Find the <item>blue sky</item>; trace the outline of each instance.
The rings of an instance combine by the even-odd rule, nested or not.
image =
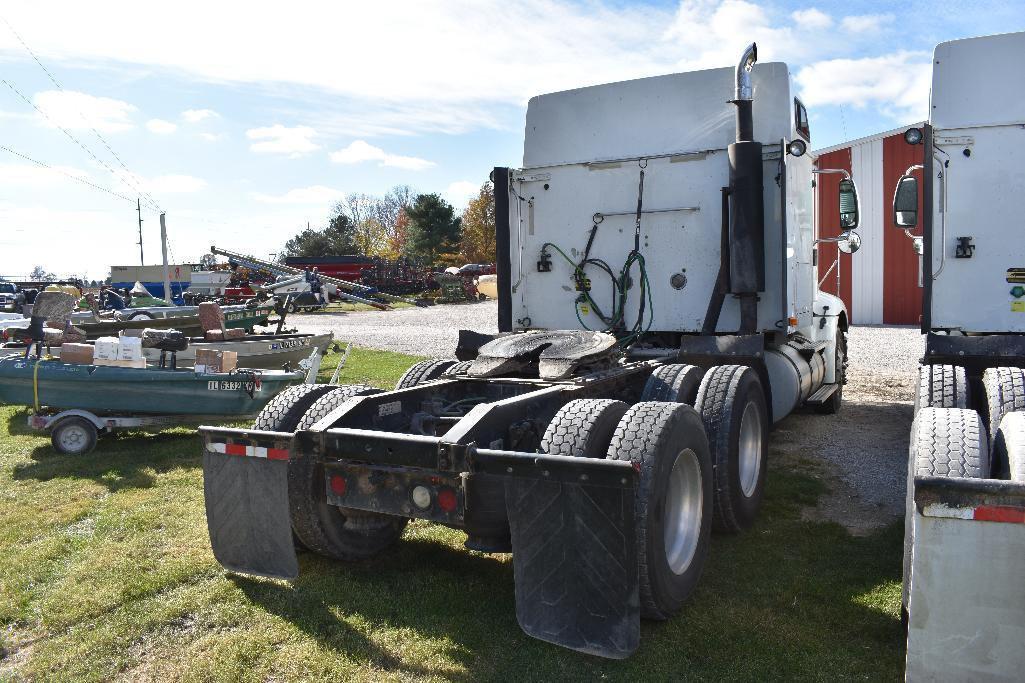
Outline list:
[[[380,194],[397,183],[440,194],[461,207],[494,166],[519,164],[526,102],[534,94],[624,79],[733,64],[744,44],[757,39],[760,61],[786,61],[811,113],[814,149],[924,119],[927,108],[930,56],[936,42],[1025,29],[1025,2],[750,2],[743,0],[685,0],[677,2],[526,0],[510,3],[458,0],[387,2],[198,3],[187,0],[173,3],[105,2],[4,2],[0,18],[0,145],[52,167],[47,169],[0,149],[0,274],[21,274],[38,264],[59,273],[105,277],[110,264],[137,264],[135,203],[72,180],[70,175],[131,199],[144,192],[166,211],[172,254],[177,261],[195,261],[212,244],[266,256],[307,223],[323,225],[336,199],[352,192]],[[146,262],[159,262],[157,215],[144,205]],[[29,46],[60,86],[33,60],[11,29]]]

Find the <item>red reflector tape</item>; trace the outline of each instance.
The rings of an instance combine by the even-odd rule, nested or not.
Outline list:
[[[285,449],[268,448],[257,446],[219,442],[210,442],[207,447],[208,452],[236,456],[264,458],[274,460],[282,460],[287,461],[289,458],[289,451]]]
[[[977,521],[984,521],[1010,523],[1025,523],[1025,509],[1011,506],[981,506],[974,509],[973,519]]]

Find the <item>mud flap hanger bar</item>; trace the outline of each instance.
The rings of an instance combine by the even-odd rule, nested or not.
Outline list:
[[[295,437],[297,448],[306,454],[345,454],[339,459],[388,466],[404,466],[458,473],[467,472],[601,486],[633,489],[636,473],[631,464],[625,462],[477,448],[474,444],[466,445],[446,442],[441,438],[345,428],[317,432],[299,431]]]

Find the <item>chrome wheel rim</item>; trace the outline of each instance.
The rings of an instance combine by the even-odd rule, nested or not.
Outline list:
[[[58,440],[63,450],[70,452],[76,452],[84,448],[88,441],[89,436],[85,428],[81,425],[75,424],[63,428],[58,435]]]
[[[703,495],[701,471],[697,456],[691,449],[685,449],[677,457],[669,477],[666,498],[666,511],[664,517],[664,543],[666,559],[670,570],[678,576],[687,570],[695,555],[701,532],[703,508]]]
[[[746,405],[741,421],[740,434],[738,447],[739,475],[741,490],[745,497],[751,497],[756,489],[761,467],[762,453],[762,425],[758,408],[754,402],[750,402]]]

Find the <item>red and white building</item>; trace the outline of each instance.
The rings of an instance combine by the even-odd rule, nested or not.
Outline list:
[[[834,264],[838,251],[836,244],[818,244],[818,270],[821,290],[840,296],[847,306],[852,324],[920,324],[922,291],[919,285],[920,261],[911,239],[893,224],[892,201],[897,181],[910,166],[922,163],[924,145],[908,145],[902,136],[908,128],[924,124],[911,124],[906,126],[817,151],[817,168],[845,169],[851,174],[858,188],[861,212],[859,232],[862,240],[860,250],[854,254],[842,254],[837,268]],[[821,238],[839,235],[838,195],[837,185],[842,176],[835,174],[817,175],[817,222]]]

